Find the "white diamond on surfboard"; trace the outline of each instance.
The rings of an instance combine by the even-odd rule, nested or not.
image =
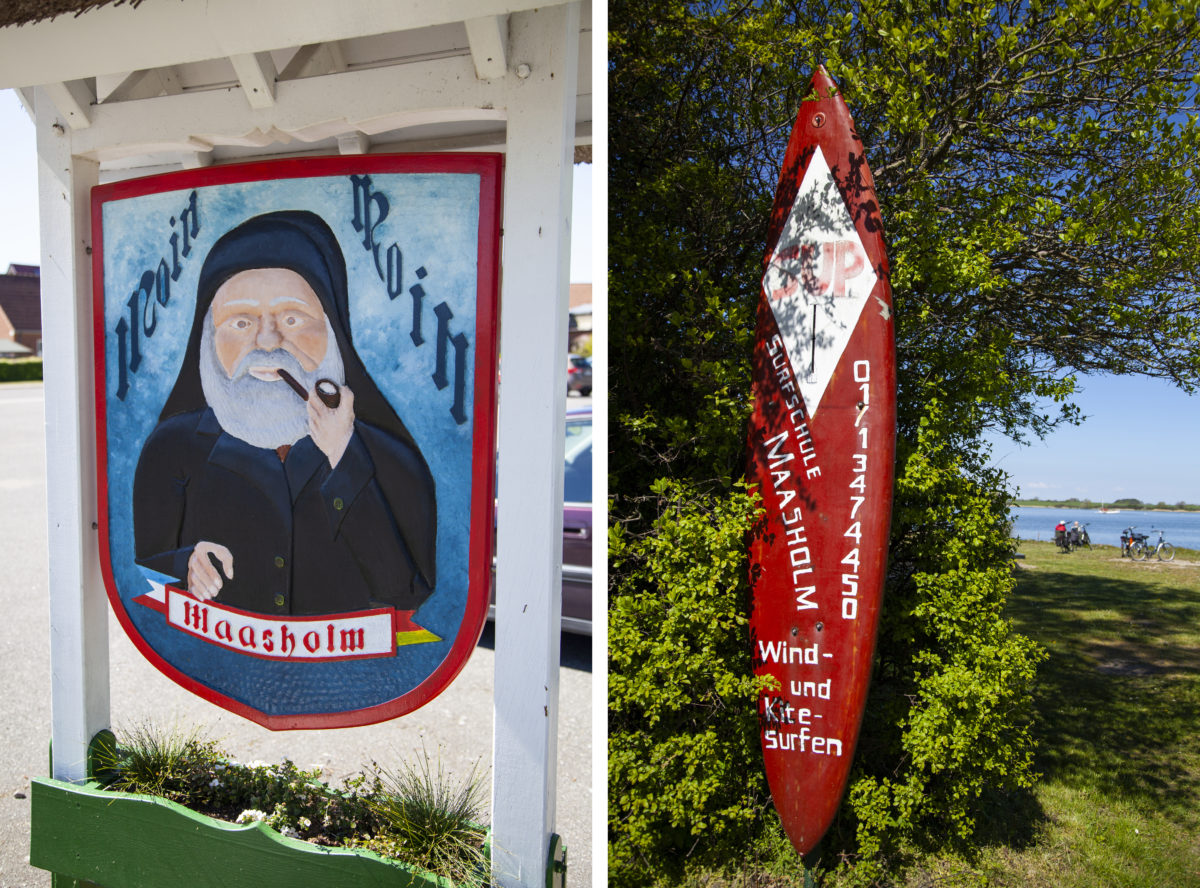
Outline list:
[[[810,161],[766,271],[762,283],[810,415],[815,415],[826,387],[878,279],[819,145]]]

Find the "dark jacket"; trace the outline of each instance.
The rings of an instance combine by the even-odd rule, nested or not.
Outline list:
[[[350,443],[335,470],[308,436],[297,441],[283,463],[275,451],[257,448],[223,432],[210,409],[173,416],[158,425],[144,446],[136,471],[134,490],[136,554],[138,563],[178,579],[186,587],[188,560],[197,541],[208,541],[227,546],[233,554],[233,579],[226,578],[216,602],[259,613],[284,615],[346,612],[383,604],[402,610],[415,610],[431,591],[415,565],[393,514],[428,510],[433,500],[432,482],[422,460],[408,445],[358,421]]]

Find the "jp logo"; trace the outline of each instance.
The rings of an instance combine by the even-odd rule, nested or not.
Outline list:
[[[859,241],[855,239],[819,243],[793,244],[772,257],[772,269],[778,273],[771,280],[780,284],[770,291],[771,299],[776,300],[795,294],[800,286],[810,298],[843,298],[850,294],[848,283],[860,275],[866,267],[866,255]]]
[[[848,342],[877,279],[822,150],[816,147],[761,283],[783,341],[809,415],[816,415],[832,373]]]

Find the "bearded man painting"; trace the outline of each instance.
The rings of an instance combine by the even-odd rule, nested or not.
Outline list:
[[[191,595],[255,613],[285,615],[342,613],[383,606],[413,612],[431,593],[435,585],[436,501],[434,480],[416,442],[368,374],[351,341],[346,264],[335,236],[319,215],[291,209],[254,217],[227,232],[212,246],[200,273],[192,330],[178,378],[137,463],[133,495],[136,560],[142,566],[178,579]],[[332,408],[314,393],[321,380],[332,380],[340,390],[340,402]],[[279,373],[290,374],[311,396],[304,400]]]

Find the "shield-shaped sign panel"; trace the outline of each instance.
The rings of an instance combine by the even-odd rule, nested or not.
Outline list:
[[[194,693],[272,729],[342,727],[377,722],[409,712],[436,696],[460,671],[478,640],[487,613],[492,539],[499,219],[501,159],[493,154],[309,158],[212,168],[103,185],[92,192],[101,562],[110,603],[135,644],[161,671]]]

